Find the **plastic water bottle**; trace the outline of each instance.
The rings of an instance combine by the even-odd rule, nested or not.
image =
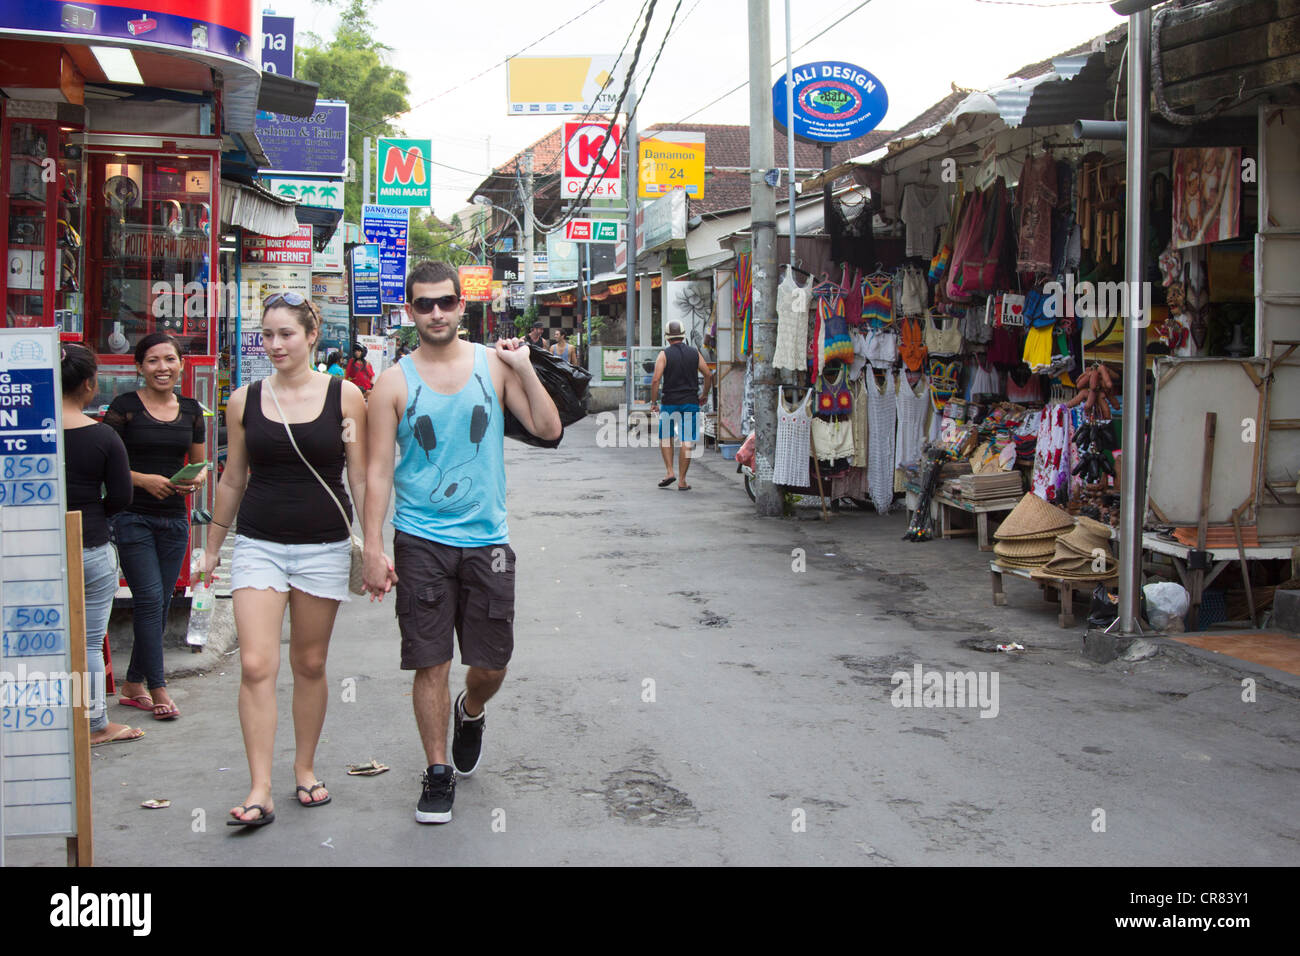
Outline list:
[[[186,642],[196,652],[207,645],[212,620],[215,597],[210,575],[200,582],[199,577],[202,566],[202,549],[193,549],[191,565],[191,610]]]

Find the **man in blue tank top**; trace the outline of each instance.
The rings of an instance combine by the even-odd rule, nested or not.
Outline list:
[[[513,648],[515,557],[508,540],[503,440],[504,410],[509,409],[526,429],[542,439],[557,439],[563,430],[557,409],[533,369],[526,344],[520,339],[499,340],[493,349],[457,337],[464,304],[456,267],[426,260],[415,267],[406,280],[407,306],[419,334],[419,347],[381,375],[370,394],[367,414],[369,459],[364,510],[366,541],[364,576],[373,598],[396,584],[402,670],[414,670],[413,705],[428,764],[415,819],[422,823],[450,822],[456,776],[468,777],[477,768],[481,755],[485,703],[500,689]],[[466,686],[456,698],[450,764],[447,753],[453,631],[459,641],[462,663],[468,666]],[[383,521],[391,490],[396,492],[394,551],[395,566],[391,571],[381,548]]]

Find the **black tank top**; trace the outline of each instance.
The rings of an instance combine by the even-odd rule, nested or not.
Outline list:
[[[666,362],[663,377],[663,387],[662,404],[675,405],[698,404],[699,398],[698,366],[699,362],[699,352],[681,341],[668,346],[665,350]]]
[[[262,412],[261,381],[250,384],[242,417],[251,475],[238,513],[237,530],[240,535],[285,544],[307,544],[335,542],[350,537],[336,504],[295,451],[281,422],[268,420]],[[334,492],[351,520],[351,503],[342,481],[345,456],[341,400],[342,380],[331,375],[323,410],[314,421],[290,425],[298,448]]]

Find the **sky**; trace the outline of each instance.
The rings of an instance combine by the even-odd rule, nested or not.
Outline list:
[[[638,21],[644,0],[482,0],[475,5],[432,0],[378,0],[374,8],[374,37],[391,48],[389,62],[409,74],[411,112],[393,121],[409,136],[433,139],[433,212],[445,219],[466,206],[473,189],[495,167],[557,127],[557,118],[507,116],[505,58],[515,55],[617,54]],[[843,60],[871,71],[887,88],[890,103],[880,127],[897,129],[949,93],[952,85],[978,89],[990,87],[1018,67],[1052,56],[1125,22],[1102,0],[798,0],[791,0],[793,65],[821,60]],[[638,67],[640,102],[637,125],[682,122],[748,125],[748,87],[718,99],[748,78],[748,0],[682,0],[671,34],[664,38],[677,0],[657,0]],[[299,43],[308,31],[329,39],[338,22],[338,9],[308,0],[270,0],[264,9],[293,18]],[[786,0],[770,0],[772,62],[782,58],[782,65],[771,70],[773,82],[784,70]],[[662,43],[661,59],[646,86],[646,71]],[[580,17],[546,39],[541,38],[574,17]],[[816,37],[847,13],[847,19]]]

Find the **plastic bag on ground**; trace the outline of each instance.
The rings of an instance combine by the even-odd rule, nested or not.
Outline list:
[[[1171,582],[1158,582],[1146,585],[1143,589],[1146,605],[1146,614],[1148,621],[1153,628],[1162,631],[1168,629],[1171,620],[1178,619],[1180,623],[1190,608],[1190,599],[1188,593],[1181,585]]]
[[[588,387],[591,380],[590,372],[550,353],[540,346],[528,342],[531,362],[542,384],[555,403],[563,426],[566,427],[586,417],[589,401]],[[552,440],[541,439],[527,431],[515,416],[507,409],[505,413],[504,436],[536,447],[551,448],[558,447],[564,435]]]

